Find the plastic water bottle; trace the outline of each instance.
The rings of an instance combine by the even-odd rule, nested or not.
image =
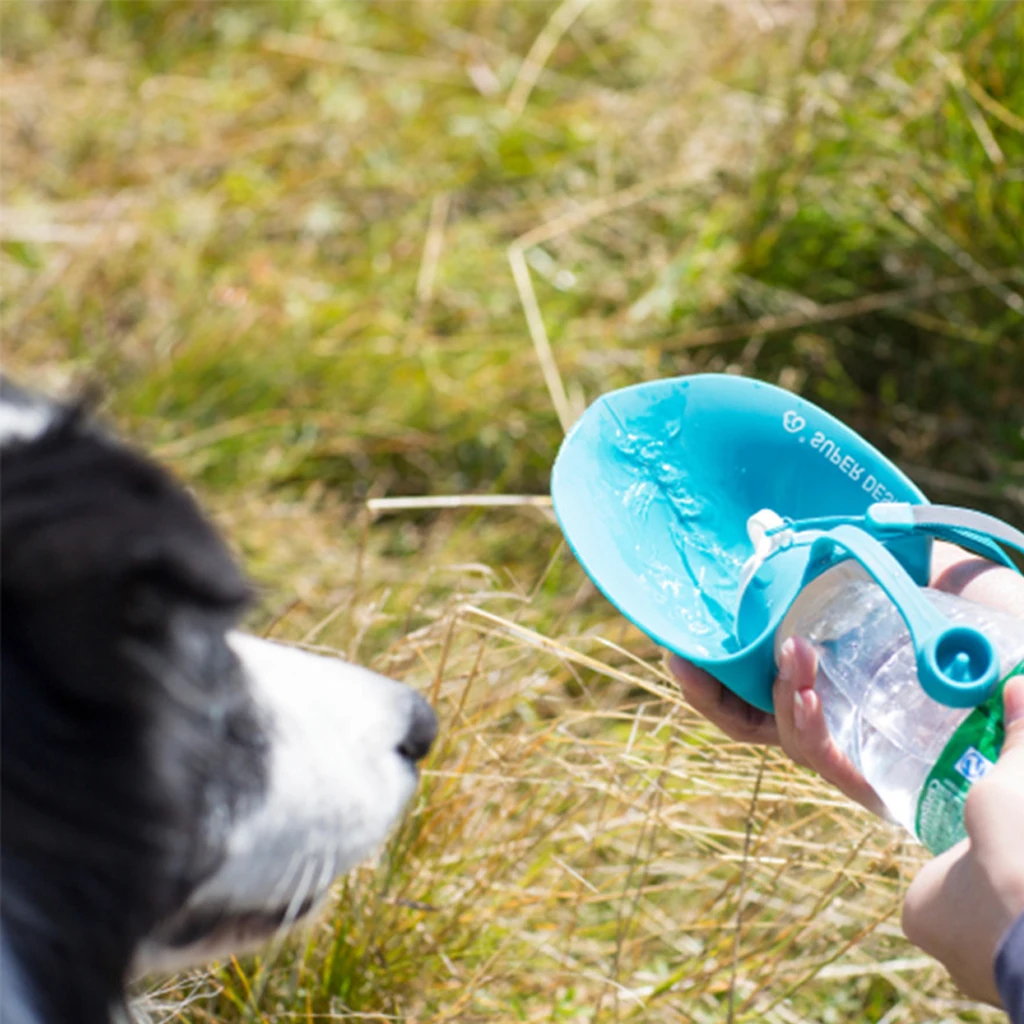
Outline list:
[[[814,645],[819,661],[815,686],[831,736],[875,790],[893,818],[921,840],[932,853],[938,854],[964,838],[963,805],[970,787],[991,770],[1003,743],[1002,683],[1024,668],[1024,622],[963,598],[928,589],[923,591],[949,621],[982,629],[1000,656],[1000,684],[992,696],[976,708],[951,708],[930,698],[918,682],[914,646],[902,617],[881,588],[855,562],[846,561],[820,575],[799,594],[777,631],[775,653],[789,636],[804,636]]]

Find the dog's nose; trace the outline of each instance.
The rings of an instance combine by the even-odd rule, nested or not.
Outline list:
[[[432,707],[416,693],[413,698],[410,716],[410,722],[405,736],[397,748],[398,752],[410,761],[415,763],[423,759],[429,751],[437,733],[437,719]]]

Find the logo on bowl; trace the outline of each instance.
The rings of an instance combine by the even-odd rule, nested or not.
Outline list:
[[[792,410],[785,412],[783,419],[783,425],[786,431],[793,434],[798,433],[803,430],[806,425],[805,419],[796,412]]]

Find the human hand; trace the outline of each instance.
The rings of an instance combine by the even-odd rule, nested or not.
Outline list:
[[[965,995],[999,1006],[1000,1002],[994,979],[994,960],[999,941],[1024,908],[1024,675],[1009,681],[1004,691],[1004,715],[1008,730],[1002,752],[994,769],[970,789],[963,813],[969,838],[926,864],[909,888],[903,908],[903,928],[910,941],[943,963]]]
[[[784,644],[780,653],[779,675],[773,690],[774,714],[763,712],[742,700],[707,673],[673,655],[668,664],[690,705],[735,741],[781,747],[793,761],[811,769],[851,799],[883,817],[884,809],[873,789],[829,737],[820,700],[813,688],[817,670],[815,652],[808,642],[795,637]],[[1024,577],[952,545],[937,541],[933,546],[930,586],[1024,618]]]
[[[773,688],[774,715],[757,709],[733,693],[706,672],[674,655],[669,658],[669,666],[691,706],[736,741],[761,745],[778,746],[797,764],[811,769],[849,798],[881,817],[887,816],[886,809],[872,787],[849,759],[834,743],[828,731],[821,702],[814,688],[817,671],[816,654],[811,644],[803,638],[793,637],[783,643],[779,657],[779,672]]]

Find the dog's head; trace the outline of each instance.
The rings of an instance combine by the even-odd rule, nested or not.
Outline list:
[[[162,470],[91,424],[79,411],[49,403],[0,383],[0,581],[2,605],[0,888],[3,988],[0,1009],[28,1020],[106,1021],[131,971],[175,967],[253,944],[302,917],[323,898],[332,880],[380,844],[414,789],[416,761],[426,754],[437,728],[430,708],[411,690],[359,668],[239,634],[233,629],[249,597],[248,586],[221,540],[186,491]]]

